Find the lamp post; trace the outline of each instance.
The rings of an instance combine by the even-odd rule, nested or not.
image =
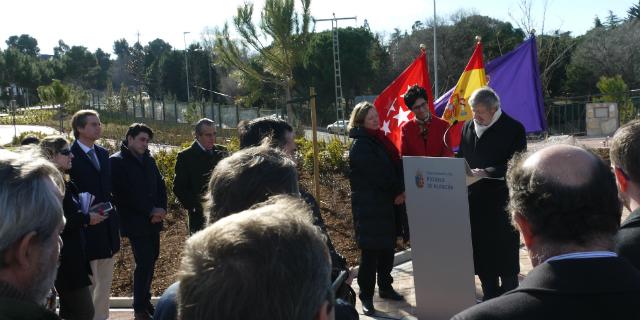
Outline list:
[[[187,99],[187,103],[188,103],[190,99],[189,86],[189,77],[188,58],[186,40],[186,34],[188,34],[191,32],[183,32],[183,37],[185,52],[185,63],[186,79]]]

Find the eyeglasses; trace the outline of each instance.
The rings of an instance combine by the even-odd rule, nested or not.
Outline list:
[[[412,110],[421,109],[425,107],[427,105],[427,101],[424,101],[423,103],[415,105],[410,109]]]
[[[69,149],[63,149],[58,152],[59,154],[67,156],[71,154],[71,150]]]

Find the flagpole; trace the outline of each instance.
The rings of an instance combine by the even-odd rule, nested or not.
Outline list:
[[[434,91],[433,96],[434,102],[438,97],[438,78],[437,57],[437,47],[436,28],[437,24],[436,11],[436,0],[433,0],[434,12],[433,36],[434,40],[434,52],[433,56],[434,72],[435,89]]]

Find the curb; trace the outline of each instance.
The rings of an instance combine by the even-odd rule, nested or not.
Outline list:
[[[133,298],[131,297],[110,297],[110,309],[128,309],[132,308]],[[399,252],[394,255],[394,262],[393,267],[397,266],[411,260],[411,249],[406,249],[406,250]],[[358,275],[359,266],[356,266],[352,268],[349,270],[354,278]],[[155,306],[160,297],[151,297],[151,303]]]

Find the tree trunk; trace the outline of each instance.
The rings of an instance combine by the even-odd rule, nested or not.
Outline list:
[[[290,101],[291,99],[291,89],[287,84],[285,87],[285,92],[287,116],[288,117],[287,122],[292,125],[292,126],[297,127],[298,125],[295,120],[295,116],[293,111],[293,107]]]

